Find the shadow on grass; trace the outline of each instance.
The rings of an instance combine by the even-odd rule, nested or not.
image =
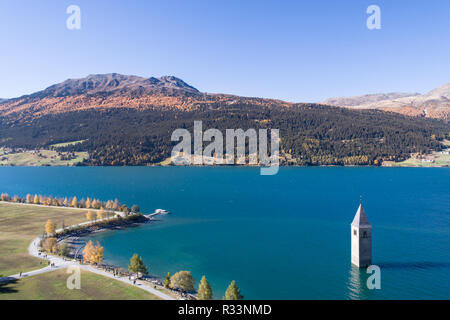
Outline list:
[[[0,295],[3,294],[14,293],[18,292],[15,288],[15,284],[16,284],[18,280],[14,278],[6,278],[2,280],[4,281],[0,281]],[[1,279],[1,275],[0,277]]]

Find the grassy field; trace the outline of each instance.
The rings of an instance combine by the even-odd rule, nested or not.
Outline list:
[[[158,163],[159,165],[163,166],[167,166],[172,164],[172,157],[169,157],[164,160]]]
[[[421,160],[414,157],[401,162],[387,161],[383,161],[383,166],[396,167],[441,167],[450,166],[450,155],[444,152],[450,150],[450,140],[446,140],[444,139],[442,143],[447,149],[442,152],[434,152],[430,155],[426,155],[425,158],[433,160],[433,162],[426,162]]]
[[[0,166],[57,166],[72,166],[83,161],[83,160],[88,158],[88,152],[75,152],[76,159],[68,160],[62,160],[57,151],[51,150],[41,150],[37,153],[30,151],[26,151],[22,152],[5,154],[4,150],[0,148]],[[66,152],[61,154],[67,154]]]
[[[93,299],[98,300],[158,300],[158,297],[148,292],[128,284],[85,271],[81,270],[81,289],[69,290],[66,285],[67,278],[70,276],[64,269],[25,278],[21,279],[17,281],[4,284],[0,284],[0,300],[11,300],[15,299],[24,300],[89,300]]]
[[[67,226],[85,221],[85,214],[86,210],[76,210],[60,208],[52,208],[12,204],[0,202],[0,274],[6,276],[43,267],[41,264],[42,260],[28,255],[27,249],[33,239],[42,234],[45,222],[50,219],[60,228],[63,221]]]
[[[88,140],[77,140],[79,141],[75,141],[60,143],[51,145],[50,147],[57,148],[65,147],[78,144],[82,143]]]
[[[412,158],[408,159],[404,161],[400,162],[387,161],[383,162],[383,166],[407,167],[435,167],[450,166],[450,155],[436,152],[432,152],[434,153],[429,157],[435,161],[433,162],[423,162],[418,159]]]

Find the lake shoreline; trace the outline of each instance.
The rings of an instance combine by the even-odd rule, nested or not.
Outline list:
[[[93,225],[74,231],[70,231],[68,226],[68,233],[60,235],[57,238],[58,242],[62,241],[66,241],[68,243],[71,250],[76,252],[79,251],[80,247],[85,245],[85,239],[89,238],[89,236],[109,231],[118,231],[125,230],[129,228],[136,228],[149,223],[157,220],[150,220],[142,216],[135,219],[137,220],[128,221],[124,219],[108,222],[110,221],[105,221],[106,224],[98,225],[93,222]],[[76,259],[80,259],[79,255],[71,253],[70,258]]]
[[[246,299],[347,299],[351,297],[362,299],[407,299],[448,298],[449,275],[446,258],[449,237],[448,216],[450,170],[440,168],[430,169],[373,169],[365,167],[341,168],[282,168],[277,176],[261,177],[258,169],[244,168],[203,168],[116,167],[79,170],[75,168],[6,168],[0,169],[0,190],[19,195],[28,190],[44,194],[62,195],[94,195],[100,199],[118,198],[125,203],[138,203],[143,212],[152,212],[154,208],[165,208],[176,214],[165,217],[155,217],[159,222],[115,232],[92,233],[88,236],[94,243],[98,240],[105,249],[103,260],[126,269],[132,253],[138,253],[152,274],[162,279],[168,272],[172,274],[180,270],[189,270],[197,282],[205,274],[216,298],[222,297],[231,280],[235,280]],[[367,275],[363,272],[352,273],[350,257],[350,226],[361,197],[374,233],[373,261],[382,267],[382,290],[369,290],[364,286]],[[82,212],[59,209],[59,218],[52,219],[60,227],[63,218],[70,226],[87,220]],[[14,230],[24,229],[33,216],[27,217],[26,212],[38,211],[38,207],[2,206],[5,213],[14,209],[22,220]],[[42,217],[33,234],[40,235],[45,221]],[[79,220],[69,219],[69,215],[75,216]]]
[[[0,167],[11,168],[17,167],[18,168],[42,168],[53,167],[60,168],[69,167],[98,168],[107,168],[114,167],[112,168],[133,167],[137,168],[154,167],[161,167],[166,168],[166,167],[197,168],[221,168],[225,167],[234,168],[254,168],[258,169],[263,167],[251,165],[183,165],[177,166],[171,165],[151,164],[147,165],[125,166],[103,166],[81,165],[82,164],[74,165],[33,165],[29,166],[13,165],[4,165],[0,164]],[[279,168],[316,168],[330,167],[345,168],[349,167],[352,168],[371,168],[384,167],[407,168],[446,168],[450,167],[450,164],[442,165],[437,165],[428,163],[425,165],[405,165],[401,162],[393,164],[389,162],[390,163],[378,165],[280,165]]]
[[[129,221],[123,218],[116,222],[111,223],[107,221],[105,225],[93,225],[74,232],[57,237],[58,244],[63,241],[69,245],[69,254],[65,257],[76,261],[80,260],[80,264],[83,258],[81,249],[84,247],[88,238],[93,235],[109,231],[121,231],[130,228],[137,228],[153,222],[160,221],[153,218],[147,218],[141,214],[136,216],[136,218]],[[103,259],[100,268],[105,269],[107,273],[113,271],[119,275],[129,273],[127,269],[112,263],[106,259]],[[162,280],[160,277],[153,275],[144,275],[140,280],[151,283],[155,289],[157,285],[161,289],[165,288]],[[169,295],[177,297],[177,299],[197,300],[196,296],[190,293],[176,291],[172,291]],[[133,280],[133,276],[129,279]]]

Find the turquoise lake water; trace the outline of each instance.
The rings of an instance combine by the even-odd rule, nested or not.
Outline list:
[[[105,248],[105,259],[125,267],[133,253],[141,254],[151,274],[162,277],[169,271],[190,270],[198,281],[204,273],[210,282],[216,298],[221,299],[230,280],[236,280],[245,299],[450,299],[450,168],[363,168],[357,167],[281,168],[277,176],[260,176],[258,168],[211,167],[207,168],[163,167],[101,167],[49,168],[0,167],[0,191],[23,196],[30,192],[58,196],[96,197],[105,200],[116,197],[130,206],[135,203],[147,214],[158,208],[168,209],[173,213],[151,224],[122,231],[107,232],[94,236]],[[367,273],[350,266],[350,224],[359,204],[360,194],[373,230],[373,263],[381,267],[381,290],[369,290],[366,286]]]

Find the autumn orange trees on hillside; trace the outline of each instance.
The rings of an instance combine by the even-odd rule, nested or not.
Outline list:
[[[80,201],[77,197],[69,198],[68,197],[62,198],[50,196],[45,196],[37,194],[33,195],[28,193],[25,198],[20,197],[16,195],[12,197],[6,193],[0,193],[0,200],[3,201],[17,203],[23,203],[58,207],[65,206],[63,207],[83,208],[103,211],[100,213],[94,214],[94,221],[97,217],[99,219],[107,217],[112,213],[110,212],[119,210],[128,214],[130,210],[127,205],[119,203],[117,199],[104,202],[98,199],[92,198],[87,198],[85,201],[83,197]],[[133,213],[137,213],[140,211],[138,205],[133,205],[132,210]]]
[[[5,193],[2,193],[0,196],[0,200],[3,201],[11,201],[11,196],[10,198],[9,194]]]
[[[53,221],[49,219],[49,221],[48,219],[45,225],[45,231],[47,235],[51,235],[55,233],[55,224],[52,222]]]
[[[97,211],[97,219],[101,220],[101,219],[105,218],[105,213],[103,209],[99,209],[101,210]]]
[[[90,221],[94,220],[95,216],[93,212],[92,211],[88,211],[86,214],[86,217],[88,221]]]
[[[83,261],[89,263],[93,260],[94,252],[94,247],[92,241],[88,241],[85,246],[83,250]]]
[[[71,206],[76,208],[77,206],[78,208],[78,201],[76,197],[74,197],[72,201],[72,202]]]
[[[97,242],[95,246],[93,244],[91,240],[86,243],[84,250],[83,248],[83,261],[87,263],[94,264],[98,264],[102,262],[104,248],[101,246],[99,242]]]
[[[91,204],[94,209],[100,209],[101,205],[101,202],[99,200],[95,199],[93,199],[92,204]]]
[[[57,246],[57,242],[56,238],[52,237],[48,238],[47,238],[43,241],[42,246],[43,250],[50,253],[56,253],[58,248]]]
[[[85,202],[85,208],[89,209],[90,207],[91,209],[91,201],[88,197],[87,200]]]

